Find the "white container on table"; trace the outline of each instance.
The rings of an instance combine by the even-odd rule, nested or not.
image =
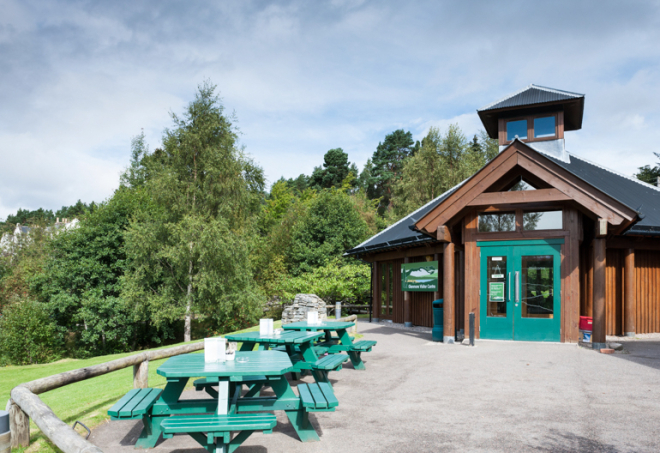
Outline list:
[[[225,346],[226,340],[223,338],[204,338],[204,353],[205,363],[216,363],[225,361]]]
[[[315,311],[308,311],[307,314],[307,320],[308,324],[319,324],[318,311],[314,310]]]
[[[272,335],[273,333],[273,327],[274,323],[272,318],[268,318],[264,319],[260,319],[260,335]]]

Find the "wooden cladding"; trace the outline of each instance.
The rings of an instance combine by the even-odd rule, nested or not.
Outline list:
[[[376,292],[374,296],[374,318],[389,319],[396,323],[404,323],[404,294],[401,290],[401,266],[404,262],[403,258],[398,260],[380,261],[373,264],[378,269],[374,276],[375,281],[374,286]],[[411,318],[413,325],[428,327],[433,327],[433,319],[432,302],[434,298],[434,292],[410,292]],[[464,315],[463,300],[463,264],[464,260],[462,251],[457,251],[455,255],[456,270],[455,275],[455,312],[457,329],[462,327],[462,319]],[[439,298],[443,298],[443,279],[439,278],[438,285]],[[426,261],[425,256],[410,257],[410,263]],[[443,265],[442,254],[439,254],[439,275],[443,276]],[[390,307],[390,296],[391,298],[391,311]]]
[[[629,312],[635,315],[635,333],[655,333],[660,332],[660,255],[657,251],[636,249],[634,253],[633,288],[633,300],[635,304]],[[606,335],[625,335],[626,310],[625,259],[628,250],[621,248],[608,248],[606,252]],[[586,246],[580,249],[580,277],[581,281],[580,310],[582,316],[592,316],[593,269],[588,263],[594,259],[590,256],[593,252],[590,247]]]
[[[636,333],[649,333],[660,332],[660,253],[646,250],[635,250],[635,288],[636,310]]]

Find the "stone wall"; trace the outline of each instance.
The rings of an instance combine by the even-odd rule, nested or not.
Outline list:
[[[300,294],[296,295],[292,304],[284,307],[282,314],[282,325],[295,322],[306,321],[307,319],[307,312],[310,310],[317,310],[319,314],[318,316],[320,321],[327,319],[327,311],[325,301],[319,297],[313,294]]]

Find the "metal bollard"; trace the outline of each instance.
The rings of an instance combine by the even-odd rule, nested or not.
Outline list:
[[[474,346],[475,338],[475,314],[470,312],[469,317],[469,328],[470,332],[469,333],[470,337],[469,340],[470,346]]]
[[[335,307],[335,317],[336,319],[340,319],[341,317],[341,302],[336,302]]]

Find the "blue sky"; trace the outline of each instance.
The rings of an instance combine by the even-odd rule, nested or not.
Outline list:
[[[119,1],[103,2],[0,0],[0,219],[22,207],[55,209],[78,201],[102,201],[111,195],[128,160],[131,138],[144,130],[151,149],[159,145],[163,129],[171,125],[169,111],[181,112],[203,80],[208,79],[217,84],[228,112],[235,112],[246,150],[264,169],[269,181],[311,172],[329,148],[342,147],[361,168],[387,133],[402,127],[421,140],[429,127],[458,123],[469,136],[481,128],[476,109],[532,83],[586,94],[584,129],[566,134],[567,150],[627,174],[655,161],[652,151],[660,152],[660,4],[656,2],[610,1],[494,2],[490,1],[430,2],[365,1],[217,2]]]

